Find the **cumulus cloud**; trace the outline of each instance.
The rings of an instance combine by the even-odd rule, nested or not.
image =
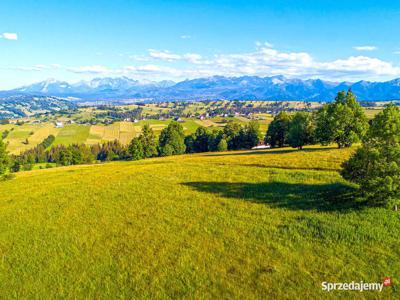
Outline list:
[[[0,34],[0,38],[6,39],[9,40],[18,40],[18,36],[17,33],[12,33],[6,32],[2,34]]]
[[[376,46],[366,45],[362,46],[358,46],[352,47],[356,50],[361,51],[373,51],[379,49]]]

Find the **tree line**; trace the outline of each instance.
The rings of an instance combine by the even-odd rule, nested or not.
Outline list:
[[[289,146],[301,149],[306,145],[319,144],[326,145],[336,143],[339,148],[350,147],[352,144],[360,142],[367,132],[368,126],[368,121],[364,111],[351,90],[346,92],[340,91],[333,102],[325,105],[319,110],[313,113],[307,112],[298,112],[294,114],[289,114],[283,111],[276,115],[269,126],[265,139],[265,142],[270,144],[272,147],[279,146],[277,147]]]

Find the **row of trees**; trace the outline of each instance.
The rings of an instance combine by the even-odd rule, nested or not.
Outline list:
[[[244,126],[238,123],[230,122],[225,126],[223,130],[219,130],[215,129],[211,131],[204,127],[197,128],[196,132],[190,135],[185,136],[183,128],[181,124],[177,122],[171,122],[166,128],[162,130],[158,140],[155,137],[154,133],[148,125],[145,125],[140,136],[133,139],[128,147],[128,151],[131,155],[131,159],[136,160],[157,156],[164,156],[177,155],[187,153],[193,153],[213,151],[221,151],[243,149],[249,149],[257,145],[260,139],[260,133],[258,123],[252,121]]]
[[[53,136],[48,136],[41,144],[18,155],[11,156],[11,172],[17,172],[21,170],[30,170],[35,163],[54,163],[62,166],[93,163],[95,161],[107,161],[128,159],[130,157],[126,146],[122,145],[118,140],[108,142],[103,144],[87,145],[82,144],[62,145],[56,145],[47,150],[46,149],[51,145],[50,141],[55,139]]]
[[[298,112],[292,115],[284,111],[275,116],[269,127],[264,141],[273,147],[276,146],[281,147],[286,146],[290,146],[301,149],[305,145],[318,143],[325,145],[336,143],[339,148],[349,147],[354,143],[360,142],[365,135],[368,129],[368,121],[363,109],[356,99],[355,95],[350,90],[347,92],[339,92],[334,102],[325,105],[318,111],[313,113],[305,112]]]

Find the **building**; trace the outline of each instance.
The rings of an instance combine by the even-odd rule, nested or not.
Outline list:
[[[257,145],[251,148],[252,150],[263,149],[268,149],[272,147],[268,144],[262,143],[264,142],[259,142]]]

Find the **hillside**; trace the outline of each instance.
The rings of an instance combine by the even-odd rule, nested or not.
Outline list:
[[[354,191],[354,187],[343,181],[337,171],[353,150],[315,147],[300,151],[290,149],[217,153],[150,159],[142,161],[109,163],[102,165],[78,166],[18,173],[15,179],[0,183],[0,293],[2,298],[92,298],[101,299],[120,298],[141,299],[145,298],[174,299],[178,298],[251,299],[303,298],[318,299],[328,297],[321,289],[321,281],[346,282],[352,281],[381,282],[385,276],[391,276],[396,285],[400,274],[400,225],[397,213],[384,209],[363,207],[348,201],[347,195]],[[382,293],[370,292],[332,292],[329,296],[383,298],[395,297],[397,290],[393,287],[385,287]]]
[[[0,119],[8,119],[25,117],[41,113],[53,113],[58,112],[62,110],[66,110],[75,108],[76,106],[74,103],[63,99],[51,96],[42,96],[20,95],[12,96],[0,98]]]
[[[352,89],[358,96],[360,100],[377,101],[400,100],[400,79],[383,82],[360,81],[356,82],[332,82],[319,79],[309,79],[289,78],[282,76],[263,77],[253,76],[230,77],[220,76],[199,78],[177,82],[168,81],[154,82],[142,82],[125,77],[109,78],[96,78],[90,81],[83,81],[76,83],[70,83],[52,79],[8,91],[0,92],[0,95],[27,94],[79,98],[85,100],[118,100],[130,98],[134,99],[164,101],[179,100],[218,100],[222,99],[233,100],[295,100],[318,101],[329,101],[333,100],[338,91]]]

